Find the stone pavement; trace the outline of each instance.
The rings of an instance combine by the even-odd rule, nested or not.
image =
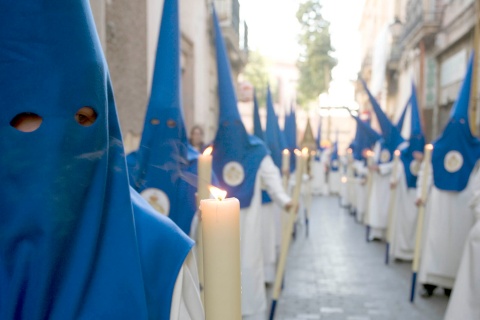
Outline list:
[[[449,300],[440,291],[430,299],[421,298],[417,293],[414,305],[409,302],[411,271],[411,263],[390,262],[389,266],[384,265],[385,244],[377,242],[365,243],[365,227],[359,224],[343,209],[339,207],[338,199],[334,197],[319,197],[313,199],[310,227],[310,238],[305,238],[305,226],[297,227],[297,239],[292,245],[288,258],[284,290],[277,305],[276,320],[343,319],[347,320],[432,319],[442,319]]]

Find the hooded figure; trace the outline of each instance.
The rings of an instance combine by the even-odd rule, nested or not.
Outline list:
[[[479,174],[476,165],[480,155],[480,140],[472,135],[469,125],[469,106],[473,61],[473,53],[469,61],[466,75],[457,100],[452,109],[449,121],[440,137],[433,143],[432,162],[432,176],[427,180],[433,182],[426,206],[426,211],[421,262],[419,273],[419,280],[424,286],[426,290],[424,294],[431,295],[435,286],[440,286],[446,289],[447,295],[454,284],[466,238],[474,222],[474,215],[471,208],[466,205],[471,199],[474,191],[473,185],[469,181]],[[418,180],[422,179],[423,171],[420,171]],[[420,198],[419,193],[416,198]]]
[[[411,129],[409,143],[408,147],[402,150],[400,156],[400,161],[396,169],[397,174],[391,178],[392,188],[396,188],[394,200],[392,216],[391,247],[390,252],[393,258],[404,260],[412,260],[414,251],[417,220],[417,209],[415,205],[416,195],[417,176],[420,169],[421,159],[425,143],[424,133],[423,133],[419,111],[415,85],[412,81],[411,96],[407,105],[411,110]]]
[[[311,168],[312,179],[311,183],[312,189],[313,194],[328,195],[329,192],[328,187],[327,171],[329,159],[330,150],[326,148],[321,148],[321,140],[322,120],[321,118],[317,130],[317,135],[315,141],[316,151],[314,159],[310,162]]]
[[[449,302],[445,316],[445,320],[468,319],[480,319],[480,306],[478,302],[480,299],[480,276],[479,272],[480,268],[480,176],[478,173],[472,183],[473,197],[469,203],[474,213],[476,221],[467,238],[464,248],[454,287]]]
[[[237,107],[237,101],[232,79],[228,57],[217,17],[214,9],[213,16],[217,62],[219,105],[219,127],[213,143],[213,169],[219,180],[220,188],[226,190],[229,197],[236,197],[240,202],[241,249],[242,293],[242,314],[244,319],[264,319],[267,306],[266,299],[262,248],[261,243],[263,230],[261,213],[261,194],[262,184],[274,201],[284,207],[289,204],[290,199],[283,189],[279,171],[268,154],[268,150],[264,143],[256,136],[248,135],[242,122]]]
[[[152,216],[147,229],[144,221],[153,209],[137,207],[129,189],[123,146],[107,67],[95,29],[88,1],[82,0],[40,2],[27,0],[0,4],[0,18],[7,27],[0,30],[0,96],[5,103],[0,118],[1,146],[0,239],[0,319],[169,319],[175,280],[192,243],[170,222]],[[147,252],[143,241],[154,233],[160,235],[162,254]],[[157,260],[155,278],[144,272],[144,267]],[[150,305],[150,290],[154,285],[156,301],[163,300],[159,305]],[[174,250],[164,243],[175,243]]]
[[[368,197],[368,188],[367,184],[368,170],[366,164],[367,159],[365,158],[364,154],[366,150],[370,150],[382,137],[369,125],[370,119],[368,118],[364,120],[354,116],[357,124],[357,129],[354,141],[351,146],[353,153],[353,163],[355,178],[353,197],[351,202],[354,207],[353,209],[356,214],[357,221],[363,221],[366,213]]]
[[[277,254],[276,249],[277,239],[281,239],[281,216],[282,208],[279,208],[277,204],[273,203],[267,191],[262,191],[262,220],[264,232],[263,233],[263,249],[264,261],[265,283],[273,283],[275,279]],[[265,141],[270,151],[271,157],[276,167],[280,170],[282,166],[282,153],[287,147],[283,133],[279,127],[278,118],[274,110],[270,88],[268,85],[267,90],[267,116],[265,136]]]
[[[261,139],[263,141],[265,141],[265,134],[262,128],[261,121],[259,113],[259,107],[257,98],[255,89],[253,95],[254,108],[253,113],[253,127],[254,135]]]
[[[134,156],[136,160],[135,165],[131,168],[131,184],[156,210],[172,219],[186,234],[190,234],[192,221],[197,208],[195,194],[197,190],[196,183],[198,152],[188,142],[182,111],[180,53],[180,41],[178,0],[165,0],[162,15],[150,99],[146,113],[140,147]]]
[[[340,191],[341,176],[340,167],[340,162],[338,152],[338,132],[337,130],[335,142],[333,143],[332,150],[330,154],[329,163],[329,177],[328,177],[330,193],[333,194],[338,194]]]
[[[375,239],[384,239],[388,221],[388,209],[390,194],[390,181],[393,164],[391,160],[394,152],[404,141],[399,131],[387,117],[376,100],[367,88],[366,84],[362,79],[362,83],[368,95],[371,104],[381,128],[382,134],[382,140],[377,143],[374,149],[374,155],[375,165],[369,168],[371,181],[371,191],[368,197],[367,211],[368,210],[366,225],[371,227],[370,240]]]

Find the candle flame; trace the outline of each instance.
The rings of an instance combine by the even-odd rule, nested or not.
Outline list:
[[[366,156],[369,157],[373,157],[374,156],[374,152],[370,150],[367,150],[366,152]]]
[[[347,153],[351,154],[352,153],[352,149],[350,148],[348,148],[347,151]]]
[[[433,145],[431,144],[427,144],[425,148],[428,150],[433,150]]]
[[[300,156],[302,155],[300,154],[302,154],[300,150],[296,149],[294,151],[295,155]]]
[[[400,155],[400,150],[395,150],[394,155],[397,157],[401,156]]]
[[[210,146],[204,150],[203,154],[204,156],[208,156],[212,154],[213,150],[213,148],[214,147]]]
[[[301,152],[302,152],[302,155],[307,156],[309,152],[309,149],[306,147],[304,147]]]
[[[341,179],[341,181],[342,183],[346,183],[347,181],[347,177],[343,176]]]
[[[209,186],[209,190],[213,197],[219,201],[223,201],[225,198],[227,194],[227,192],[218,188],[217,188],[213,186]]]
[[[288,149],[284,149],[283,152],[284,155],[288,155],[290,153]]]

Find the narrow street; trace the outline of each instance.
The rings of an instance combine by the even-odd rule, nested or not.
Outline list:
[[[365,228],[354,221],[345,209],[340,208],[336,197],[316,197],[313,202],[313,208],[310,226],[310,238],[305,238],[305,226],[300,226],[297,230],[297,238],[291,248],[286,271],[285,287],[277,306],[277,320],[337,319],[354,320],[399,319],[442,319],[448,302],[442,291],[437,292],[435,296],[429,299],[425,299],[417,295],[414,305],[409,302],[411,267],[410,263],[391,262],[389,266],[384,265],[385,244],[377,242],[365,243]]]

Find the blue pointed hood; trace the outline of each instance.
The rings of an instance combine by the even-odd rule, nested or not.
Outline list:
[[[253,98],[254,105],[253,114],[253,129],[254,135],[261,139],[261,140],[265,141],[265,134],[262,128],[259,112],[259,107],[257,98],[255,89],[254,91]]]
[[[466,74],[457,99],[452,109],[449,122],[441,135],[433,144],[432,162],[434,183],[437,188],[442,190],[460,192],[467,186],[470,175],[476,163],[480,157],[480,140],[473,136],[470,130],[469,123],[469,105],[472,77],[473,62],[474,54],[472,53],[469,60]]]
[[[362,154],[364,149],[371,149],[376,142],[382,139],[382,136],[373,129],[371,127],[367,121],[363,121],[358,117],[351,115],[355,120],[357,124],[356,134],[354,141],[351,146],[353,152],[353,156],[355,160],[365,160]]]
[[[381,157],[383,161],[381,162],[386,162],[391,160],[393,153],[404,140],[401,135],[399,130],[394,126],[383,111],[378,103],[369,90],[363,78],[361,81],[364,88],[367,93],[369,100],[376,115],[381,128],[383,140],[382,147],[382,154],[384,150],[388,150],[389,154],[389,159],[384,158],[383,155]]]
[[[267,111],[266,134],[265,133],[267,146],[271,152],[271,156],[275,164],[279,169],[281,168],[282,154],[283,150],[287,148],[284,139],[282,139],[282,133],[279,127],[278,120],[274,110],[270,88],[268,85],[267,90]]]
[[[150,99],[148,104],[140,146],[136,156],[136,164],[132,171],[132,186],[145,197],[150,197],[152,192],[159,193],[153,196],[163,204],[156,209],[163,211],[161,213],[169,216],[185,233],[189,234],[192,219],[196,211],[195,191],[196,193],[195,181],[190,181],[192,176],[196,176],[198,153],[189,146],[182,112],[181,85],[179,11],[178,0],[165,0],[162,15]]]
[[[414,152],[423,152],[425,143],[425,139],[421,123],[420,115],[415,85],[412,80],[411,92],[411,96],[409,100],[409,104],[411,108],[411,132],[408,147],[402,150],[401,155],[401,159],[404,165],[407,185],[408,188],[416,188],[418,170],[420,169],[420,164],[415,161],[413,155]]]
[[[322,118],[320,118],[319,124],[317,130],[316,142],[317,148],[319,151],[323,151],[323,149],[321,145],[321,139],[322,123]]]
[[[293,151],[297,148],[297,137],[296,118],[295,111],[292,105],[290,113],[286,119],[285,118],[284,134],[286,141],[288,149],[290,152],[290,172],[294,172],[296,165],[296,159]]]
[[[268,153],[268,149],[260,138],[252,135],[248,135],[242,122],[237,105],[237,100],[235,92],[226,48],[215,10],[213,10],[213,18],[218,80],[219,110],[219,126],[213,144],[213,171],[217,175],[220,187],[228,192],[228,196],[239,198],[241,208],[246,208],[250,206],[254,191],[256,176],[261,162]]]
[[[410,101],[411,100],[407,101],[407,102],[397,123],[395,126],[399,133],[401,133],[402,132],[405,119],[407,110],[409,105],[410,105]]]
[[[331,170],[336,172],[337,171],[339,170],[340,162],[339,164],[338,145],[338,129],[336,132],[336,136],[334,144],[333,142],[332,151],[330,157],[330,166]]]
[[[2,102],[0,116],[0,182],[0,319],[90,319],[99,318],[128,319],[147,318],[144,289],[122,140],[107,67],[87,0],[53,1],[0,1],[0,20],[3,26],[0,30],[0,97]],[[35,113],[43,119],[40,127],[33,132],[20,132],[9,124],[21,113]],[[97,115],[94,123],[88,126],[75,115],[84,105],[92,108]]]

